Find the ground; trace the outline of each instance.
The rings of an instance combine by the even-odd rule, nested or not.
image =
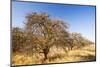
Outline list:
[[[12,54],[12,65],[22,65],[35,64],[39,64],[54,63],[59,63],[68,62],[72,62],[87,61],[95,61],[96,59],[96,58],[95,54],[96,56],[95,51],[95,45],[93,44],[94,45],[89,45],[81,48],[79,49],[74,49],[67,52],[63,52],[62,49],[56,50],[56,54],[54,51],[49,54],[48,55],[48,59],[44,61],[43,58],[43,54],[36,54],[32,57],[28,56],[26,58],[26,56],[22,54],[17,54],[19,53],[15,54]]]

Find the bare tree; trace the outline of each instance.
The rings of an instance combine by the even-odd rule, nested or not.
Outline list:
[[[12,29],[12,46],[13,52],[19,52],[24,49],[22,49],[24,45],[24,43],[26,40],[26,38],[25,38],[23,30],[17,27],[16,27]]]
[[[66,34],[64,33],[68,31],[66,31],[68,27],[66,24],[65,25],[63,21],[56,19],[55,20],[50,18],[48,14],[46,13],[32,13],[30,14],[26,17],[27,19],[26,25],[25,28],[27,34],[29,39],[33,37],[34,39],[34,36],[36,40],[35,44],[31,44],[31,45],[35,45],[35,49],[39,48],[38,49],[37,51],[39,51],[43,53],[44,55],[44,59],[47,59],[47,54],[49,53],[50,47],[55,45],[56,46],[63,46],[64,44],[64,47],[67,42],[65,37],[63,36],[68,36],[67,32]],[[33,40],[32,38],[31,40]]]
[[[78,48],[83,47],[83,46],[92,44],[93,42],[89,40],[84,37],[83,37],[81,33],[80,33],[75,32],[71,33],[71,38],[70,43],[71,41],[70,47],[72,51],[72,48],[76,46]]]

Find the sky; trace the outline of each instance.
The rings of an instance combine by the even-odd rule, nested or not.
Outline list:
[[[27,22],[24,20],[26,20],[25,16],[28,16],[26,15],[32,12],[45,12],[49,14],[52,18],[57,18],[63,20],[64,22],[69,24],[69,30],[67,31],[72,32],[78,32],[80,33],[85,37],[90,40],[95,42],[95,6],[88,6],[84,5],[86,6],[80,5],[64,4],[58,4],[48,3],[44,3],[28,2],[13,1],[12,4],[12,27],[21,27],[21,29],[24,25],[24,22]]]

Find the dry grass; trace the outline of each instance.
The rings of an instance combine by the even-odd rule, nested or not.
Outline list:
[[[69,62],[84,61],[92,61],[96,60],[95,55],[95,45],[89,45],[87,46],[86,46],[80,49],[77,49],[71,50],[67,52],[65,52],[61,49],[55,49],[51,50],[51,51],[48,55],[48,59],[44,61],[43,59],[43,57],[44,59],[43,54],[35,54],[32,56],[28,56],[26,58],[24,54],[21,54],[23,55],[16,53],[18,54],[13,54],[12,57],[12,65],[22,65],[33,64],[37,64],[52,63],[56,63]]]

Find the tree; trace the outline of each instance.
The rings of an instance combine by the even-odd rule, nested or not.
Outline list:
[[[24,32],[22,31],[23,30],[17,27],[16,27],[12,29],[12,43],[13,45],[12,46],[13,52],[20,52],[23,47],[24,43],[26,39],[25,40]]]
[[[73,44],[70,44],[70,47],[71,49],[76,46],[78,48],[83,47],[83,46],[92,44],[93,42],[89,40],[84,37],[83,37],[81,33],[73,32],[72,34],[71,32],[71,37],[72,37],[70,41],[73,41],[71,43]]]
[[[35,44],[31,44],[31,46],[34,45],[35,47],[36,48],[32,47],[35,49],[38,49],[35,51],[39,51],[43,53],[44,55],[44,60],[48,59],[47,58],[47,56],[51,47],[54,46],[65,46],[67,44],[66,40],[68,39],[64,37],[67,36],[68,36],[66,29],[69,27],[65,24],[64,23],[63,21],[56,19],[55,20],[50,18],[48,14],[46,13],[30,13],[32,14],[28,14],[26,18],[27,18],[27,21],[25,25],[25,30],[29,39],[32,40],[35,38],[36,41]],[[66,31],[66,35],[65,33]]]

